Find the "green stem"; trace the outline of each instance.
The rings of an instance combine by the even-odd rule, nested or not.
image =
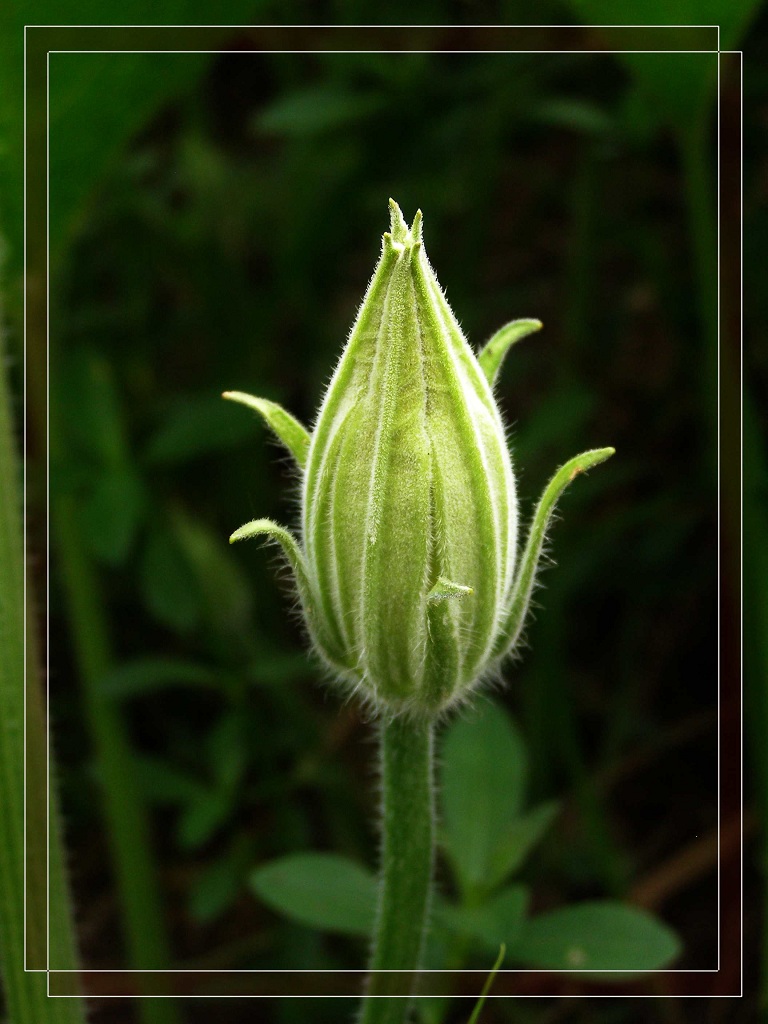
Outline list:
[[[77,964],[59,828],[55,789],[51,781],[49,828],[51,832],[49,857],[32,855],[45,847],[28,834],[27,878],[27,950],[25,943],[25,809],[28,829],[37,826],[38,836],[46,834],[46,752],[42,691],[36,658],[30,655],[27,666],[28,703],[25,708],[24,649],[24,568],[18,472],[9,396],[3,371],[3,351],[0,345],[0,567],[0,781],[0,817],[4,834],[0,847],[0,952],[6,1015],[13,1024],[82,1024],[85,1010],[80,999],[48,1000],[45,967],[45,896],[49,878],[51,956],[57,956],[58,967],[76,969]],[[28,713],[26,727],[29,807],[24,806],[25,709]]]
[[[402,716],[381,723],[381,746],[383,811],[383,837],[379,903],[366,997],[363,1002],[360,1024],[400,1024],[405,1020],[416,978],[415,974],[406,975],[399,972],[414,972],[419,969],[426,931],[433,868],[435,820],[433,784],[433,725],[430,719],[414,719]]]

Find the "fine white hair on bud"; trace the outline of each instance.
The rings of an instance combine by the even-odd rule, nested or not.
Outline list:
[[[397,204],[390,199],[391,227],[383,238],[380,258],[310,433],[277,404],[234,391],[224,394],[259,413],[290,451],[302,473],[302,543],[269,520],[258,520],[233,533],[232,540],[267,535],[281,543],[293,571],[308,630],[316,650],[338,678],[381,711],[437,714],[466,696],[517,642],[528,606],[546,530],[558,497],[575,475],[611,455],[614,449],[598,449],[573,459],[554,476],[540,502],[521,558],[517,559],[518,513],[514,476],[504,426],[491,390],[506,352],[514,343],[542,326],[538,320],[516,320],[499,330],[476,357],[467,342],[430,265],[423,244],[420,210],[409,228]]]

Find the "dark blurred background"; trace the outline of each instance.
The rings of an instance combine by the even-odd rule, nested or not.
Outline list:
[[[545,329],[510,353],[497,394],[510,430],[524,521],[553,469],[582,449],[614,444],[617,456],[570,490],[550,539],[555,568],[545,571],[523,661],[508,667],[500,699],[517,719],[530,746],[532,799],[562,799],[558,822],[525,873],[539,908],[602,895],[634,900],[676,928],[685,946],[678,968],[713,969],[718,965],[718,640],[717,349],[711,316],[716,288],[715,59],[711,54],[461,53],[461,34],[433,30],[426,53],[233,53],[209,55],[53,55],[51,59],[51,682],[53,733],[83,962],[94,969],[132,965],[117,877],[144,878],[145,921],[161,920],[168,937],[138,957],[186,969],[362,967],[365,949],[292,926],[258,902],[246,883],[253,866],[295,849],[335,850],[375,865],[375,779],[371,725],[318,679],[272,556],[257,544],[228,548],[228,533],[255,516],[297,525],[297,486],[286,458],[251,414],[219,399],[231,387],[274,399],[310,425],[375,263],[391,194],[409,217],[421,206],[430,260],[471,343],[477,347],[508,318],[539,316]],[[484,1021],[756,1021],[757,998],[739,1003],[659,1000],[495,1001]],[[257,1005],[265,1022],[346,1020],[351,1005],[283,1002]],[[738,924],[724,920],[716,985],[739,987]],[[746,215],[759,227],[765,163],[752,141],[746,151]],[[45,469],[39,435],[30,467],[32,534],[42,543]],[[726,806],[719,821],[721,866],[738,859],[739,809]],[[748,79],[746,123],[765,126],[764,63]],[[722,103],[738,113],[738,67],[723,64]],[[216,37],[229,50],[258,48],[258,33],[244,28]],[[95,1003],[94,1021],[134,1021],[127,1003]],[[252,1019],[248,1002],[216,1003],[220,1022]],[[552,23],[584,19],[564,5],[547,4]],[[765,20],[752,27],[755,53],[766,52]],[[759,904],[746,904],[747,936],[757,934]],[[183,1020],[208,1019],[206,1007],[186,1002]],[[122,867],[110,851],[110,832],[123,835]],[[747,981],[756,991],[756,946],[752,944]],[[446,1021],[467,1019],[466,1004],[450,1008]],[[558,48],[545,28],[539,50]],[[146,810],[149,830],[130,830]],[[564,994],[590,993],[575,982]]]

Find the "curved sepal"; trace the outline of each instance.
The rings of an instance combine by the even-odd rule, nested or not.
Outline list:
[[[441,575],[427,594],[427,620],[430,639],[423,671],[420,698],[421,704],[435,710],[445,705],[458,684],[461,666],[456,638],[458,626],[454,612],[457,599],[462,600],[474,593],[474,588],[453,582]]]
[[[503,361],[509,349],[517,342],[527,336],[540,330],[543,325],[539,319],[517,319],[506,324],[499,329],[482,348],[477,357],[482,370],[490,386],[494,386]]]
[[[342,653],[339,641],[334,639],[322,613],[321,605],[310,577],[304,555],[296,539],[291,532],[268,519],[252,520],[235,531],[229,538],[230,543],[261,537],[278,542],[282,548],[292,570],[301,602],[312,637],[327,661],[335,667],[344,670],[348,668]]]
[[[437,580],[435,584],[427,594],[427,600],[431,602],[467,596],[473,594],[473,588],[468,586],[455,583],[441,576]]]
[[[268,426],[291,453],[301,470],[305,467],[310,443],[310,435],[300,422],[277,403],[245,393],[237,391],[228,391],[223,393],[222,397],[246,406],[259,414]]]
[[[281,545],[295,576],[299,586],[309,588],[309,579],[304,556],[295,537],[286,529],[268,519],[251,520],[233,532],[229,539],[230,544],[243,540],[263,537],[277,541]]]
[[[513,589],[503,631],[498,640],[492,656],[497,657],[512,650],[519,639],[530,603],[537,569],[548,527],[557,502],[570,483],[579,475],[606,460],[616,452],[613,447],[587,451],[573,458],[557,471],[547,486],[539,502],[530,527],[527,540]]]

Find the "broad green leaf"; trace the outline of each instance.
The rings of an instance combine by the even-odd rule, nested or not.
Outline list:
[[[551,825],[560,807],[556,802],[549,802],[540,805],[531,811],[511,822],[506,833],[500,840],[493,853],[486,882],[488,888],[493,889],[500,884],[523,863],[527,856],[543,837]]]
[[[110,671],[103,684],[103,691],[110,696],[118,698],[128,698],[175,686],[216,687],[220,680],[220,673],[194,662],[168,657],[148,657],[131,660],[118,665]]]
[[[442,814],[445,848],[463,891],[485,887],[494,864],[495,852],[522,808],[527,762],[524,740],[505,712],[498,706],[488,703],[456,719],[445,733],[442,751]]]
[[[311,928],[354,935],[369,935],[374,921],[376,902],[376,881],[373,875],[356,863],[344,857],[329,853],[310,852],[290,855],[258,867],[250,876],[250,885],[254,892],[273,909]]]
[[[466,907],[447,905],[436,911],[436,919],[443,925],[453,931],[462,934],[491,949],[497,949],[502,944],[510,945],[519,941],[524,924],[529,897],[527,887],[517,885],[509,887],[499,892],[478,907]]]
[[[670,928],[644,910],[617,902],[595,901],[577,904],[540,915],[529,920],[524,926],[518,942],[509,952],[516,960],[532,966],[557,970],[578,970],[596,973],[650,971],[668,967],[680,953],[681,945],[677,936]]]

